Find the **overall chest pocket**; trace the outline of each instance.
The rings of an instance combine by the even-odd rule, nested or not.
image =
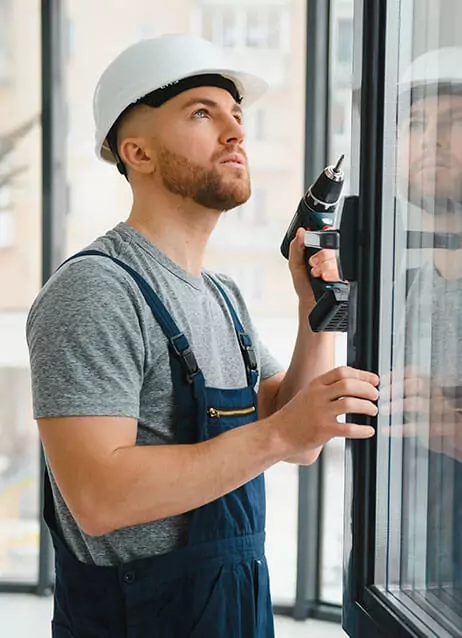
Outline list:
[[[216,435],[226,431],[246,424],[254,420],[256,415],[256,409],[254,405],[238,408],[228,408],[217,406],[212,406],[207,409],[207,422],[210,438]]]

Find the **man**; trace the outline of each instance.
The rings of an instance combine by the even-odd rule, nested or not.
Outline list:
[[[28,326],[35,412],[47,459],[50,484],[45,511],[56,549],[54,636],[207,637],[271,637],[273,629],[268,573],[264,552],[265,506],[263,472],[279,461],[313,464],[325,442],[335,436],[372,437],[373,428],[337,422],[337,416],[346,412],[376,415],[377,377],[371,373],[345,368],[333,370],[333,335],[311,334],[307,318],[314,301],[303,258],[303,230],[291,245],[290,268],[299,302],[300,326],[292,362],[285,375],[258,339],[238,289],[229,278],[202,270],[206,243],[222,212],[244,203],[251,195],[241,108],[263,93],[264,82],[237,70],[213,44],[184,34],[139,42],[122,53],[103,74],[95,92],[96,154],[118,166],[133,190],[133,206],[128,218],[58,270],[41,292],[30,311]],[[324,252],[312,261],[317,277],[336,278],[335,260]]]
[[[462,351],[458,346],[462,320],[462,300],[460,284],[462,278],[462,48],[450,47],[431,51],[421,56],[411,65],[401,83],[400,92],[401,109],[398,144],[400,204],[401,213],[406,212],[411,225],[420,230],[411,232],[409,245],[411,250],[417,248],[421,254],[417,267],[410,271],[406,304],[406,363],[408,367],[405,385],[408,416],[431,409],[433,416],[430,420],[429,441],[430,448],[446,453],[462,462],[462,430],[460,426]],[[416,427],[415,432],[422,434],[422,428]]]

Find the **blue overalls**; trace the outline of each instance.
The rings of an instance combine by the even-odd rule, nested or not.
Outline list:
[[[56,583],[52,637],[61,638],[270,638],[274,636],[268,569],[264,553],[265,523],[265,491],[263,474],[236,490],[192,512],[186,545],[168,553],[111,567],[83,564],[72,555],[58,532],[49,478],[45,476],[45,519],[51,531],[55,552]],[[73,256],[96,255],[108,257],[128,272],[137,284],[169,342],[169,353],[176,410],[175,419],[178,429],[178,444],[190,444],[200,442],[257,419],[257,402],[254,388],[258,375],[255,357],[249,335],[245,332],[227,295],[218,282],[212,280],[224,298],[232,318],[247,371],[248,386],[240,389],[220,389],[207,387],[185,335],[181,332],[157,295],[141,275],[122,262],[97,251],[84,251]]]

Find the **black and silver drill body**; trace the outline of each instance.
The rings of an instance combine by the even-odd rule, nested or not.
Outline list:
[[[289,256],[289,247],[298,229],[302,227],[306,230],[305,237],[305,254],[307,270],[315,297],[317,302],[309,317],[310,325],[313,331],[334,331],[343,332],[347,331],[349,289],[348,284],[341,281],[331,283],[312,276],[309,261],[312,255],[324,248],[338,249],[338,231],[329,232],[336,224],[336,210],[343,186],[344,176],[342,166],[344,156],[342,155],[336,165],[326,167],[301,200],[284,238],[281,245],[281,252],[287,260]]]

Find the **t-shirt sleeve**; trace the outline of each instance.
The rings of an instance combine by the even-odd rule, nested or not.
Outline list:
[[[255,349],[260,360],[260,379],[263,380],[271,377],[285,369],[271,353],[269,348],[261,341],[256,328],[252,321],[244,299],[236,282],[228,276],[220,273],[219,275],[215,275],[230,295],[230,300],[235,306],[243,326],[250,334]]]
[[[93,415],[123,416],[139,418],[139,399],[143,378],[145,350],[140,315],[140,303],[141,295],[127,273],[108,259],[88,257],[66,265],[52,277],[39,294],[29,313],[26,330],[30,357],[34,418]]]
[[[271,353],[269,349],[258,339],[258,347],[260,352],[261,364],[261,370],[260,375],[262,380],[269,378],[280,372],[284,371],[284,368],[278,361]]]

